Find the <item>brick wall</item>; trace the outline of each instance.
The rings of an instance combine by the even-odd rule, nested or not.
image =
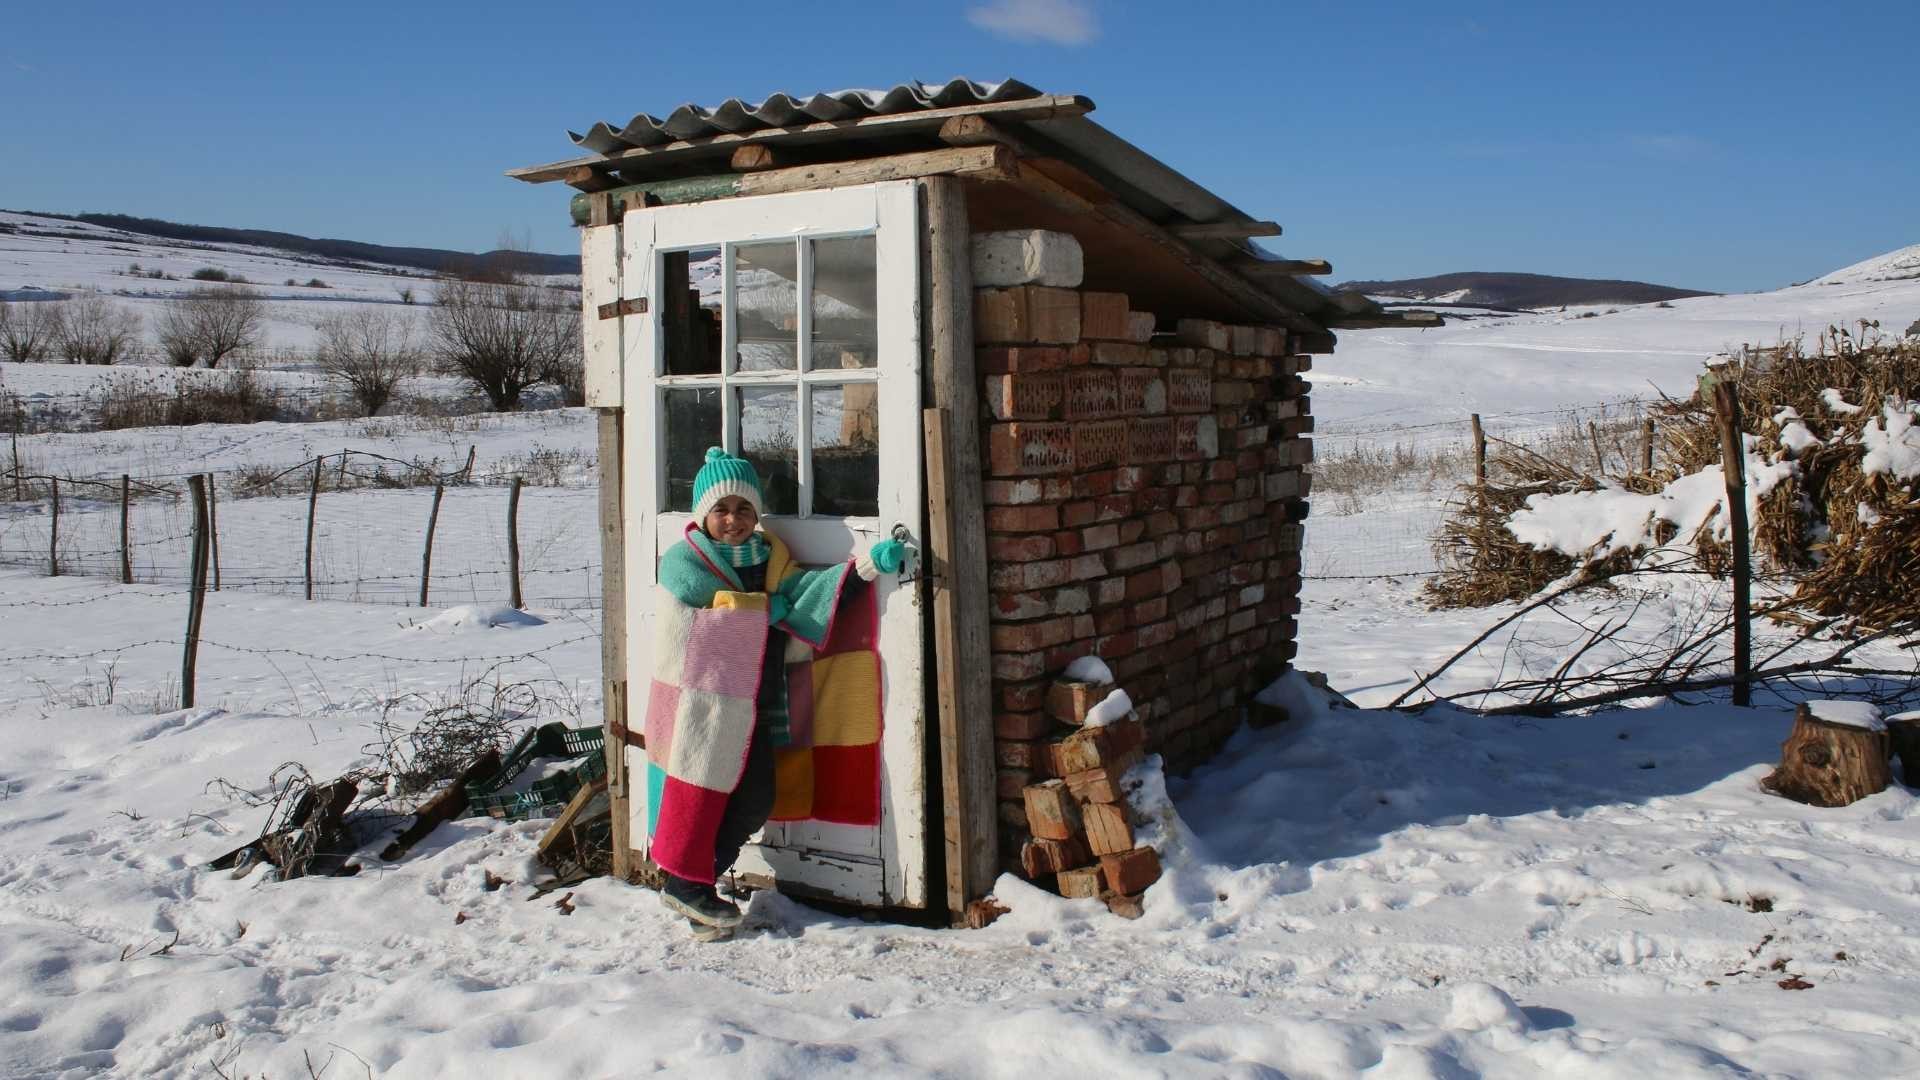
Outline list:
[[[1023,788],[1049,774],[1045,740],[1064,733],[1043,709],[1048,683],[1073,658],[1094,653],[1106,661],[1146,722],[1147,746],[1180,770],[1206,759],[1240,723],[1240,707],[1293,657],[1312,431],[1305,356],[1296,354],[1283,330],[1133,313],[1125,295],[1029,285],[976,291],[975,329],[982,379],[996,739],[1003,824],[1024,835]]]

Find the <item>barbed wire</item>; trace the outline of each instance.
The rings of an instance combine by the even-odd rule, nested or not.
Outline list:
[[[461,664],[486,661],[508,661],[530,659],[582,641],[597,640],[600,636],[598,632],[579,635],[525,652],[431,658],[411,657],[375,652],[320,654],[289,648],[264,648],[239,646],[203,638],[198,645],[243,654],[275,656],[292,656],[323,662],[341,662],[370,659],[421,665]],[[0,655],[0,662],[14,662],[30,660],[78,660],[121,655],[136,649],[158,645],[185,647],[184,639],[156,638],[103,649],[68,653],[44,652]]]

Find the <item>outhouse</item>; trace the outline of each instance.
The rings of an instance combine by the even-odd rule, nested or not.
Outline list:
[[[1280,234],[1091,120],[1093,102],[1020,84],[959,81],[682,108],[573,136],[586,155],[509,173],[522,181],[570,184],[581,237],[587,404],[599,410],[608,746],[617,874],[645,868],[646,805],[636,728],[650,688],[656,562],[688,525],[693,475],[712,444],[754,460],[766,486],[768,522],[806,563],[838,563],[883,535],[907,536],[923,553],[912,573],[874,585],[882,721],[871,737],[818,748],[821,784],[878,774],[876,813],[771,823],[741,859],[748,872],[789,891],[865,905],[958,911],[987,890],[1022,842],[1021,788],[1048,769],[1048,684],[1075,657],[1101,656],[1144,720],[1149,745],[1177,769],[1205,759],[1235,729],[1251,696],[1293,657],[1312,428],[1305,372],[1341,328],[1400,324],[1368,299],[1314,284],[1326,262],[1278,258],[1250,241]]]

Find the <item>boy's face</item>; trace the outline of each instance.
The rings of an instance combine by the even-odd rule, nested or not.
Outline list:
[[[704,529],[711,538],[722,543],[735,544],[743,543],[755,530],[758,520],[757,510],[749,500],[739,496],[728,496],[721,499],[708,513],[704,523]]]

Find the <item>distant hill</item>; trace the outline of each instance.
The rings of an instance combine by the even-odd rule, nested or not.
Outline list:
[[[507,251],[476,253],[439,249],[393,246],[337,239],[313,238],[276,231],[195,225],[109,213],[57,214],[36,212],[39,216],[80,222],[142,234],[193,242],[246,244],[292,251],[332,260],[406,267],[436,272],[454,272],[480,264],[503,267],[525,274],[579,274],[579,256]]]
[[[1348,281],[1333,287],[1340,292],[1353,292],[1425,302],[1449,303],[1498,308],[1532,309],[1610,303],[1637,304],[1716,294],[1631,281],[1571,278],[1522,273],[1462,272],[1421,278],[1386,281]]]

